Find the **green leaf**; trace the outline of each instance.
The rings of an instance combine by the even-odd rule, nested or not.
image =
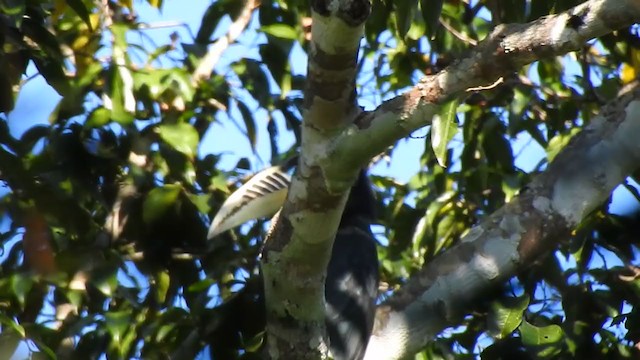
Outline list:
[[[130,72],[122,66],[120,66],[113,64],[110,70],[110,81],[108,85],[110,104],[104,105],[108,108],[110,108],[112,119],[123,125],[129,125],[133,123],[134,119],[129,103],[131,100],[126,97],[133,95],[128,91],[132,89],[125,85],[126,80],[123,75],[126,77]]]
[[[159,342],[163,341],[166,337],[168,335],[175,329],[176,325],[177,324],[171,323],[160,326],[155,337],[155,341]]]
[[[257,135],[256,127],[254,122],[253,111],[252,113],[243,101],[238,101],[238,106],[243,118],[246,130],[246,135],[250,143],[252,150],[255,151],[256,139],[256,133]]]
[[[284,24],[274,24],[270,25],[261,26],[260,30],[265,33],[271,35],[275,37],[287,39],[292,40],[296,40],[298,36],[296,29],[288,25]]]
[[[11,277],[11,281],[10,283],[12,292],[17,299],[21,306],[24,306],[26,300],[26,296],[32,288],[34,283],[33,279],[29,276],[21,274],[16,274]]]
[[[564,338],[564,333],[561,327],[555,324],[547,326],[539,327],[532,325],[525,320],[523,320],[519,329],[523,344],[528,348],[527,350],[535,353],[535,358],[540,359],[546,358],[551,359],[557,358],[557,355],[560,354],[566,343],[562,341]]]
[[[521,324],[523,313],[529,304],[530,296],[525,295],[517,298],[506,298],[501,301],[495,301],[491,304],[491,308],[487,319],[488,323],[488,330],[492,336],[498,339],[502,339],[508,336]]]
[[[395,2],[396,10],[396,27],[399,39],[403,39],[409,30],[414,19],[418,4],[418,0],[405,0],[401,1]]]
[[[540,346],[552,344],[560,342],[563,338],[564,334],[561,327],[555,324],[547,326],[539,327],[533,325],[524,320],[522,320],[519,330],[524,345],[531,346]]]
[[[413,248],[414,252],[421,255],[428,251],[427,247],[423,241],[424,238],[432,235],[431,224],[427,220],[427,215],[424,215],[419,221],[416,226],[413,234],[412,239]]]
[[[459,103],[457,99],[449,102],[443,105],[439,114],[433,118],[431,133],[431,145],[438,162],[442,167],[446,167],[447,151],[448,145],[451,139],[454,137],[458,130],[456,122],[456,110]]]
[[[170,282],[170,277],[167,271],[160,271],[156,272],[155,280],[156,282],[155,286],[156,292],[156,299],[160,304],[164,303],[169,288]]]
[[[184,123],[180,123],[176,124],[163,124],[158,127],[159,134],[163,141],[173,148],[177,151],[186,155],[189,159],[193,159],[196,154],[199,141],[199,136],[197,131],[190,124]]]
[[[92,27],[89,15],[89,11],[85,5],[82,0],[66,0],[67,5],[69,5],[83,21],[87,25],[89,29],[92,29]]]
[[[228,15],[231,17],[232,21],[236,19],[242,12],[245,5],[245,1],[231,0],[220,0],[212,3],[207,9],[203,15],[200,28],[196,36],[195,42],[199,44],[206,44],[210,42],[210,39],[220,21],[223,16]]]
[[[289,67],[289,57],[294,42],[276,39],[260,46],[259,52],[263,62],[263,66],[259,66],[259,68],[254,71],[264,71],[270,73],[274,80],[281,88],[281,97],[287,92],[290,87],[286,82],[285,76],[290,76]],[[268,98],[259,93],[260,97],[255,98],[268,100]],[[258,78],[252,80],[258,80]],[[268,86],[268,80],[266,86]]]
[[[247,352],[257,352],[261,349],[264,342],[265,336],[264,337],[265,333],[264,331],[260,332],[255,336],[244,343],[244,346]]]
[[[126,311],[114,311],[105,313],[105,324],[108,331],[112,338],[113,342],[120,342],[123,338],[125,334],[131,323],[131,316],[130,312],[125,310]]]
[[[420,0],[420,5],[422,16],[426,24],[426,31],[429,38],[432,39],[434,38],[436,31],[439,25],[439,21],[440,15],[442,11],[444,0]]]
[[[208,214],[211,210],[211,206],[209,205],[209,201],[212,195],[208,194],[187,194],[187,197],[191,202],[198,210],[200,212],[204,214]]]
[[[110,266],[102,266],[92,272],[91,280],[91,284],[97,288],[102,294],[108,297],[114,296],[113,295],[118,286],[117,271],[114,267]]]
[[[176,69],[169,69],[165,70],[163,75],[160,80],[161,84],[161,93],[169,96],[172,100],[176,97],[181,97],[184,102],[188,102],[192,101],[195,91],[189,74],[183,69],[178,68]]]
[[[22,326],[14,321],[10,318],[0,313],[0,323],[5,325],[11,328],[23,338],[27,337],[26,336],[26,332],[23,326]],[[4,330],[3,333],[5,332]]]
[[[4,0],[0,2],[0,9],[2,13],[7,19],[12,20],[7,23],[16,28],[20,28],[21,26],[23,17],[25,13],[26,7],[26,0]]]
[[[227,183],[227,178],[221,173],[219,173],[217,174],[211,178],[211,184],[210,189],[213,190],[218,190],[228,194],[231,192]]]
[[[546,150],[547,154],[547,158],[549,162],[553,161],[553,160],[558,154],[562,149],[564,149],[571,139],[574,136],[580,132],[580,129],[576,128],[572,128],[569,133],[559,134],[550,140]]]
[[[37,125],[30,128],[24,133],[20,139],[20,146],[22,151],[26,153],[31,151],[37,142],[46,137],[50,135],[51,130],[49,126],[45,125]]]
[[[105,108],[112,109],[112,119],[123,125],[128,125],[134,122],[134,114],[136,105],[136,100],[133,93],[134,85],[134,78],[128,66],[127,44],[126,35],[128,30],[127,26],[120,24],[116,24],[111,27],[114,40],[112,60],[109,73],[110,75],[110,81],[108,84],[110,104],[105,104]]]
[[[127,31],[128,33],[129,27],[122,23],[114,23],[110,28],[113,35],[114,43],[114,47],[126,54],[126,49],[128,45],[126,37]]]
[[[88,117],[85,123],[85,128],[94,128],[103,126],[107,124],[111,121],[111,111],[101,106],[92,111]]]
[[[209,279],[207,278],[194,283],[189,286],[188,289],[189,292],[195,292],[193,293],[201,292],[208,289],[216,283],[213,279]]]
[[[163,1],[164,0],[148,0],[148,2],[151,6],[157,8],[155,9],[160,9],[162,7]]]
[[[182,186],[175,184],[170,184],[155,188],[149,192],[144,201],[143,206],[143,219],[145,223],[150,224],[158,220],[170,210],[174,205],[178,198],[178,197],[182,190]]]
[[[45,79],[60,95],[65,96],[70,92],[71,86],[68,78],[65,72],[65,57],[62,53],[59,40],[55,35],[50,32],[44,24],[38,22],[37,19],[24,16],[22,29],[25,35],[35,42],[39,48],[38,51],[31,51],[31,59],[40,73]]]

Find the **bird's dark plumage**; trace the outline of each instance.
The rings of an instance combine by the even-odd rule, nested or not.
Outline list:
[[[375,240],[369,226],[374,219],[374,201],[370,185],[365,172],[362,171],[352,189],[343,214],[333,247],[331,259],[328,265],[325,289],[326,309],[326,322],[332,356],[337,360],[358,360],[363,358],[373,325],[378,284],[378,261]]]
[[[358,360],[363,359],[373,325],[378,284],[378,264],[376,244],[369,225],[375,220],[373,192],[364,169],[351,189],[341,220],[333,246],[331,258],[328,265],[325,287],[326,313],[326,323],[331,354],[335,360]],[[238,219],[253,219],[267,215],[281,206],[274,203],[274,199],[284,200],[285,196],[277,192],[284,191],[289,184],[289,178],[286,172],[297,162],[289,160],[284,166],[269,168],[251,180],[230,197],[230,205],[224,204],[213,222],[209,232],[210,238],[236,225]],[[284,180],[276,182],[268,180],[275,176]],[[255,212],[255,216],[243,212],[247,210]],[[226,217],[234,221],[225,222]]]

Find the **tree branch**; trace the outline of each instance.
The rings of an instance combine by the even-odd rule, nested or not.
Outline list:
[[[192,75],[192,79],[196,82],[204,81],[209,79],[213,69],[228,46],[235,41],[249,24],[253,10],[259,5],[259,0],[246,0],[245,5],[237,18],[231,24],[226,34],[213,43],[209,48],[207,53],[201,60]]]
[[[307,86],[305,90],[304,117],[302,128],[301,154],[298,167],[289,189],[287,201],[265,243],[262,261],[262,268],[264,276],[268,339],[267,350],[271,358],[314,359],[327,357],[325,322],[324,281],[333,242],[349,190],[360,169],[354,168],[347,173],[342,187],[337,190],[328,188],[323,172],[327,162],[328,150],[332,141],[356,116],[355,84],[357,55],[364,24],[370,10],[369,0],[334,1],[321,0],[312,2],[312,38],[309,56]]]
[[[486,85],[540,58],[559,55],[580,48],[587,40],[629,25],[640,18],[640,3],[634,0],[592,0],[561,14],[540,19],[530,24],[500,25],[468,55],[440,73],[423,78],[418,85],[403,95],[384,103],[372,113],[361,113],[356,105],[354,88],[356,72],[355,62],[364,22],[369,12],[369,2],[365,0],[312,0],[313,17],[312,36],[304,110],[300,163],[291,183],[287,200],[266,241],[262,261],[265,289],[268,341],[267,350],[271,358],[320,358],[326,355],[324,320],[324,278],[332,244],[348,191],[360,169],[374,156],[413,131],[428,124],[444,102],[455,96],[464,96],[466,89]],[[460,311],[473,295],[492,284],[499,283],[548,247],[559,234],[564,234],[608,194],[634,163],[628,161],[610,175],[606,160],[594,173],[593,162],[617,146],[634,146],[633,151],[640,152],[626,137],[636,133],[638,126],[627,120],[612,130],[613,124],[601,120],[583,135],[592,146],[591,153],[580,168],[574,169],[569,179],[557,175],[570,167],[554,165],[517,200],[500,211],[489,222],[470,233],[464,242],[425,268],[400,292],[379,309],[375,336],[370,344],[369,358],[381,359],[405,356],[420,348],[461,315]],[[573,199],[567,196],[564,189],[572,185],[584,192]],[[588,134],[599,131],[615,141],[615,146]],[[617,106],[628,106],[629,114],[638,110],[628,97]],[[587,176],[581,183],[575,174]],[[591,198],[576,203],[587,195]],[[558,159],[554,164],[569,161]]]
[[[561,152],[544,173],[535,178],[517,197],[468,233],[458,244],[429,263],[377,310],[375,330],[369,344],[366,359],[399,359],[416,352],[448,326],[453,326],[466,314],[466,310],[487,290],[502,283],[557,246],[559,240],[565,239],[579,222],[606,199],[614,188],[630,173],[637,169],[640,163],[640,145],[637,141],[637,135],[640,131],[640,89],[637,88],[612,102]]]
[[[640,21],[640,2],[633,0],[591,0],[559,14],[542,18],[526,24],[500,25],[466,56],[439,73],[425,77],[409,91],[380,105],[375,111],[360,114],[352,131],[344,131],[335,142],[329,174],[339,174],[356,164],[365,165],[370,159],[412,132],[431,123],[432,117],[438,113],[442,104],[452,97],[463,96],[467,89],[493,83],[501,77],[507,75],[536,60],[560,55],[580,49],[586,41]]]

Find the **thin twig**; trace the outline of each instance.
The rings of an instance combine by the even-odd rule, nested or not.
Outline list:
[[[449,24],[449,22],[445,21],[441,18],[440,17],[439,21],[441,25],[453,35],[460,40],[470,45],[475,46],[478,44],[478,41],[468,37],[468,36],[458,31]]]
[[[481,86],[468,88],[466,91],[469,92],[479,91],[492,89],[496,87],[498,85],[504,82],[504,78],[502,77],[501,77],[493,83],[487,86]]]

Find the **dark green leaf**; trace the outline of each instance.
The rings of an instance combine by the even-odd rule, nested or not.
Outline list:
[[[432,39],[435,35],[437,29],[439,25],[440,13],[441,15],[444,0],[420,0],[420,5],[422,16],[426,24],[426,29],[428,37]]]
[[[143,204],[143,218],[146,224],[151,224],[160,219],[172,208],[176,205],[176,202],[182,190],[182,186],[175,184],[158,187],[150,191],[146,197]]]
[[[92,29],[92,25],[89,16],[90,12],[85,5],[82,0],[66,0],[66,2],[76,13],[85,23],[88,27],[90,29]]]
[[[221,0],[213,3],[208,7],[203,16],[200,28],[198,31],[196,38],[196,43],[203,44],[209,43],[210,39],[220,20],[223,16],[228,15],[233,19],[236,19],[241,12],[245,5],[245,1],[233,0]]]
[[[20,139],[20,146],[23,152],[26,153],[32,151],[36,143],[49,135],[51,131],[51,127],[44,125],[37,125],[30,128],[24,133]]]
[[[11,288],[13,294],[17,299],[21,306],[24,306],[28,294],[31,290],[34,284],[33,279],[29,276],[22,274],[15,274],[10,278]]]
[[[253,113],[241,100],[238,104],[239,109],[242,115],[246,130],[246,135],[250,143],[252,150],[255,151],[256,139],[256,127],[254,121]]]
[[[103,295],[108,297],[113,295],[118,286],[117,271],[113,267],[109,266],[102,266],[92,271],[91,283],[95,288],[99,290]]]
[[[402,39],[404,38],[412,24],[417,10],[418,4],[418,0],[407,0],[395,2],[396,10],[395,16],[396,20],[396,29],[398,33],[399,38]]]

